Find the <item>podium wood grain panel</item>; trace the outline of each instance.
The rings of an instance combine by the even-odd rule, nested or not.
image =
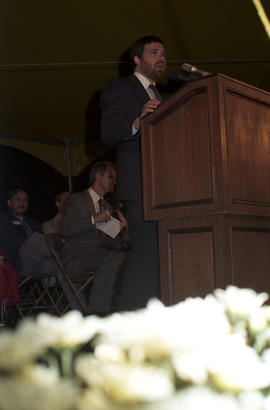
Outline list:
[[[232,213],[262,215],[270,215],[270,93],[219,74],[189,84],[182,88],[156,111],[144,120],[142,126],[142,166],[144,197],[144,213],[146,219],[155,220],[180,216],[188,216],[221,213]]]
[[[240,91],[234,90],[227,90],[225,96],[225,111],[226,131],[228,150],[228,158],[229,162],[228,167],[230,183],[230,196],[229,200],[232,204],[239,205],[264,206],[269,207],[270,203],[270,185],[269,181],[270,169],[270,106],[257,99],[252,95],[246,95],[245,90]]]
[[[172,304],[191,296],[204,296],[215,288],[223,288],[230,284],[242,287],[250,287],[258,291],[270,292],[270,93],[220,74],[217,74],[188,84],[182,88],[142,122],[142,140],[141,138],[144,214],[146,220],[158,220],[161,290],[162,301],[167,304]]]
[[[193,295],[203,297],[217,288],[224,288],[230,284],[242,287],[254,289],[259,292],[264,291],[270,293],[269,269],[270,265],[270,218],[262,217],[231,215],[210,215],[194,217],[176,218],[159,221],[161,297],[165,304],[173,304]]]
[[[248,287],[254,289],[259,292],[265,291],[270,292],[270,280],[269,276],[270,256],[270,229],[262,228],[261,229],[250,227],[242,228],[236,227],[232,227],[232,283],[240,287]]]
[[[171,109],[167,114],[165,118],[160,118],[152,124],[148,137],[150,150],[150,163],[152,164],[151,183],[152,197],[151,199],[153,208],[162,209],[174,206],[196,203],[208,203],[213,201],[213,194],[211,168],[211,160],[209,124],[208,113],[208,100],[206,88],[198,90],[201,92],[194,94],[190,93],[189,98],[185,100],[185,103]],[[184,185],[182,181],[187,181]]]

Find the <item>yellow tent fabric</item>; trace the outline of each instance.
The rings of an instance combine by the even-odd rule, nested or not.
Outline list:
[[[98,96],[109,77],[118,76],[119,62],[125,52],[139,36],[155,34],[163,38],[167,49],[168,69],[180,70],[182,62],[190,62],[207,71],[222,73],[270,91],[270,43],[252,0],[194,0],[190,2],[179,0],[154,0],[130,2],[123,0],[81,0],[70,2],[48,0],[44,2],[14,0],[1,2],[0,8],[0,143],[18,148],[39,157],[64,175],[68,173],[64,140],[78,141],[78,145],[71,146],[71,172],[75,177],[91,162],[108,149],[100,142],[98,127]],[[270,0],[261,0],[266,15],[270,16]],[[32,139],[50,141],[52,145],[33,141]]]

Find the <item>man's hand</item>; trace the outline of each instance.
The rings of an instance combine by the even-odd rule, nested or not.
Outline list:
[[[117,212],[120,220],[120,230],[121,230],[125,227],[127,228],[128,227],[128,223],[126,219],[123,215],[121,211],[119,211]]]
[[[161,102],[160,101],[156,99],[152,99],[152,100],[147,101],[143,106],[139,117],[138,117],[134,120],[133,125],[135,129],[139,129],[141,125],[141,121],[144,117],[146,115],[149,113],[154,112]]]
[[[100,222],[105,222],[111,219],[111,217],[109,213],[105,210],[99,212],[94,215],[93,214],[94,221],[95,223]]]
[[[156,99],[154,99],[147,101],[143,106],[143,107],[139,118],[141,119],[147,114],[152,112],[159,106],[161,102],[160,101]]]

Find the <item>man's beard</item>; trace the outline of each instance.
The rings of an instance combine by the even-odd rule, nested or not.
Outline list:
[[[154,81],[159,80],[157,79],[161,78],[165,71],[165,67],[164,70],[157,68],[157,64],[160,64],[158,63],[157,63],[152,67],[148,64],[143,61],[140,68],[143,74],[144,74],[148,77]]]

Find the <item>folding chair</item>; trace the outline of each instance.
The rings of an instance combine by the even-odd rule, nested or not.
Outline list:
[[[20,302],[15,305],[15,307],[21,318],[34,315],[41,312],[45,312],[50,314],[61,315],[63,314],[63,310],[61,302],[64,296],[57,282],[55,275],[48,273],[40,274],[42,273],[36,273],[34,274],[24,274],[18,275],[18,281],[20,296]]]
[[[51,233],[44,236],[48,246],[60,270],[60,272],[57,277],[61,285],[67,299],[69,303],[66,306],[65,311],[69,309],[77,309],[85,314],[89,313],[88,308],[87,299],[90,293],[90,287],[93,281],[95,276],[94,272],[84,272],[83,274],[72,277],[66,272],[59,256],[63,245],[63,237],[59,234],[55,234]]]

